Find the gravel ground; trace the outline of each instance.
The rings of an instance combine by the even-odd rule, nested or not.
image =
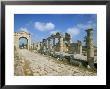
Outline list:
[[[20,49],[18,52],[19,57],[20,55],[19,59],[20,57],[22,61],[23,60],[28,61],[28,65],[29,65],[27,69],[25,70],[29,70],[28,72],[32,71],[31,72],[31,75],[34,76],[95,76],[97,75],[96,72],[90,71],[89,69],[77,67],[78,66],[71,65],[67,63],[54,59],[56,58],[49,57],[45,55],[42,55],[38,53],[31,52],[25,49]],[[18,75],[25,76],[23,75],[28,75],[28,73],[24,74],[26,73],[21,74],[21,71],[19,71],[20,65],[17,70],[16,68],[18,67],[15,68],[15,76],[16,74]],[[22,66],[21,70],[23,71],[22,69],[23,67],[21,62],[21,68]],[[15,57],[15,61],[16,63],[16,59]],[[19,64],[18,61],[17,64]],[[26,66],[26,63],[25,64]]]

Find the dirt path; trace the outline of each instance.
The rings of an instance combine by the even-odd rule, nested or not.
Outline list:
[[[25,49],[21,49],[20,51],[19,49],[19,54],[22,58],[23,59],[24,59],[30,62],[30,65],[29,65],[32,71],[34,76],[96,76],[96,73],[89,71],[88,70],[84,68],[80,68],[76,66],[71,65],[67,63],[62,63],[62,62],[55,59],[54,58],[43,55],[37,53],[31,52]]]

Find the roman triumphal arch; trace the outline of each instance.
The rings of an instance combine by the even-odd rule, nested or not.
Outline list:
[[[14,45],[18,50],[19,48],[19,39],[22,38],[26,38],[27,40],[27,49],[30,50],[31,48],[31,34],[23,31],[19,32],[15,32],[14,35]]]

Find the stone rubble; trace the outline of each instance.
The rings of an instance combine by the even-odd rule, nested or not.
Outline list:
[[[21,60],[18,60],[15,58],[15,64],[18,63],[16,69],[15,70],[15,75],[24,76],[24,75],[29,76],[27,75],[36,76],[95,76],[98,74],[95,72],[87,70],[89,69],[79,67],[72,65],[69,64],[65,62],[65,63],[61,61],[54,59],[56,58],[49,57],[45,55],[42,55],[38,53],[31,52],[28,50],[24,49],[20,49],[19,48],[18,53],[16,53],[15,56],[17,55],[17,57],[20,56],[19,58],[21,58]],[[22,73],[23,71],[23,64],[26,65],[25,62],[28,62],[28,68],[24,70],[27,72],[25,73],[26,72]],[[21,65],[18,66],[18,64],[19,64]],[[20,62],[17,62],[18,61]]]

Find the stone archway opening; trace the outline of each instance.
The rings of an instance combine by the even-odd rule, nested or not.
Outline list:
[[[20,37],[19,40],[19,48],[22,49],[28,49],[28,39],[25,37]]]
[[[23,48],[27,48],[25,49],[31,50],[32,49],[31,44],[32,44],[31,41],[32,43],[31,38],[31,34],[23,31],[19,32],[15,32],[14,35],[14,46],[16,49]],[[27,41],[23,43],[22,41],[21,43],[23,44],[19,45],[20,44],[20,39],[22,39],[20,38],[27,39]],[[28,44],[25,44],[26,43]]]

